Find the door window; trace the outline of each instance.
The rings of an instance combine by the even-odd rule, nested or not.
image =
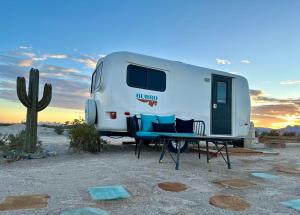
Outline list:
[[[222,103],[226,104],[227,100],[227,83],[225,82],[217,82],[217,101],[218,103]]]

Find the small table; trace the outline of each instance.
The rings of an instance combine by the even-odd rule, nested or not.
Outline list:
[[[182,141],[191,141],[189,142],[205,141],[206,143],[207,164],[210,160],[208,143],[210,142],[214,144],[216,144],[215,145],[217,149],[217,153],[221,153],[222,157],[227,165],[228,169],[231,169],[231,165],[229,156],[228,151],[228,144],[234,142],[232,141],[241,140],[243,139],[239,137],[209,136],[201,136],[191,133],[192,134],[182,133],[168,133],[166,134],[161,134],[159,137],[163,144],[162,147],[162,152],[159,161],[161,163],[165,154],[167,145],[170,141],[177,141],[177,160],[173,159],[173,156],[172,158],[176,165],[175,169],[177,170],[179,169],[180,159],[180,151],[179,142]],[[221,149],[225,148],[226,154],[226,159],[224,156],[221,150],[223,150]],[[220,148],[219,145],[223,145]]]

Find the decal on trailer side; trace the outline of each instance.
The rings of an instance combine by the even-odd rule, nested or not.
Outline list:
[[[137,100],[144,103],[148,103],[148,105],[152,107],[157,105],[158,101],[158,97],[156,96],[151,95],[147,95],[139,93],[137,93],[136,96]]]

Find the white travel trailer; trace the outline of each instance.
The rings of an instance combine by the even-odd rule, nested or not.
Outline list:
[[[99,59],[95,71],[92,76],[91,93],[91,98],[86,101],[86,122],[90,124],[95,124],[96,128],[103,133],[110,136],[115,135],[126,135],[127,128],[126,117],[141,113],[148,114],[166,115],[175,114],[177,118],[203,120],[206,126],[206,135],[220,135],[236,137],[247,137],[250,124],[250,100],[248,82],[244,77],[237,75],[187,64],[175,61],[168,60],[127,52],[116,52]]]

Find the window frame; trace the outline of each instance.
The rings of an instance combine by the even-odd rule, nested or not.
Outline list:
[[[94,90],[95,91],[100,88],[102,76],[103,66],[103,62],[102,62],[97,66],[96,71],[96,80]],[[97,81],[98,79],[98,83]]]
[[[103,66],[103,62],[101,62],[96,68],[93,73],[92,76],[91,88],[90,93],[92,93],[98,89],[100,88],[102,76]],[[99,69],[101,65],[101,71],[100,76],[98,84],[97,82],[98,86],[96,88],[96,84],[97,78],[99,75]]]
[[[133,64],[129,64],[127,65],[126,74],[126,82],[127,86],[134,88],[141,89],[149,90],[152,91],[161,92],[165,92],[167,87],[167,75],[165,71],[159,69],[147,67],[139,65]],[[142,68],[146,70],[146,77],[145,86],[143,87],[136,86],[129,83],[129,76],[128,74],[130,73],[128,69],[131,66],[133,66]],[[164,85],[161,90],[153,89],[148,87],[148,73],[151,71],[153,71],[162,73],[164,76]]]
[[[92,75],[91,87],[90,92],[91,93],[95,92],[94,91],[94,86],[95,82],[96,72],[97,71],[96,68]]]
[[[217,81],[217,95],[216,99],[218,104],[227,104],[228,95],[227,94],[228,90],[228,86],[227,82],[223,81]],[[218,87],[223,87],[221,88],[226,90],[225,91],[224,95],[225,97],[221,97],[221,94],[218,92],[220,92],[219,89],[222,89]],[[223,86],[220,85],[222,84]],[[222,95],[223,96],[223,92]]]

